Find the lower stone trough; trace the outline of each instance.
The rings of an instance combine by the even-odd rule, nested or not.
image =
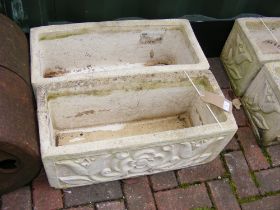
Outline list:
[[[50,185],[57,188],[64,188],[122,179],[141,175],[150,174],[206,163],[214,159],[222,150],[236,132],[237,128],[233,115],[213,105],[209,105],[215,116],[216,120],[201,99],[185,73],[181,72],[104,77],[92,75],[86,79],[65,82],[49,83],[43,88],[38,88],[36,92],[42,157]],[[223,95],[214,77],[209,70],[203,71],[186,71],[196,86],[201,91],[207,91]]]

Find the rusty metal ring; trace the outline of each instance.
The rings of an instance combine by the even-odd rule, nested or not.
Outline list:
[[[3,173],[7,174],[19,172],[17,171],[20,170],[21,164],[19,159],[13,155],[6,152],[0,150],[0,174]]]

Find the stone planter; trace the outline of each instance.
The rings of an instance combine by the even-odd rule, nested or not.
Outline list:
[[[134,20],[93,23],[85,23],[62,25],[46,26],[31,29],[31,33],[32,81],[34,87],[50,82],[76,80],[79,76],[79,79],[86,78],[91,74],[112,76],[121,75],[130,75],[161,72],[172,72],[186,70],[205,70],[209,69],[209,65],[197,41],[188,21],[182,19],[172,20]]]
[[[228,74],[233,88],[237,96],[242,96],[245,92],[251,82],[260,70],[264,64],[268,62],[280,60],[280,44],[276,42],[275,37],[280,41],[280,18],[242,18],[236,20],[235,23],[222,52],[221,58]]]
[[[132,76],[102,77],[93,74],[82,80],[63,82],[49,83],[37,89],[38,116],[41,146],[41,154],[50,185],[57,188],[64,188],[127,178],[141,175],[150,174],[206,163],[212,160],[219,154],[235,133],[237,128],[233,115],[214,106],[210,105],[221,126],[217,123],[198,95],[183,71],[174,73],[141,74]],[[223,95],[214,77],[209,70],[202,71],[187,71],[199,90],[206,90]]]
[[[250,85],[242,99],[243,104],[245,109],[254,128],[255,134],[257,135],[264,145],[272,144],[280,141],[280,129],[279,125],[280,117],[280,103],[279,105],[280,97],[280,62],[273,62],[264,65],[264,66]]]

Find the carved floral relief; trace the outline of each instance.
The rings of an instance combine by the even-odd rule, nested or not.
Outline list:
[[[252,58],[246,46],[241,39],[239,34],[236,34],[236,39],[233,41],[232,41],[231,45],[227,54],[226,55],[225,53],[223,58],[225,63],[227,67],[228,73],[229,73],[231,78],[235,80],[238,80],[243,78],[244,74],[244,72],[241,72],[247,69],[242,66],[247,63],[246,62],[252,63]]]
[[[128,151],[124,151],[111,154],[107,154],[76,159],[58,161],[56,162],[57,168],[57,174],[61,183],[64,184],[77,185],[95,183],[93,182],[109,181],[115,179],[128,178],[126,177],[141,175],[148,173],[152,173],[181,168],[182,167],[196,165],[205,162],[209,159],[214,158],[215,152],[221,141],[225,137],[217,137],[214,138],[182,143],[178,143],[170,145],[158,146]]]
[[[251,116],[254,122],[257,127],[264,130],[268,130],[270,129],[268,123],[266,122],[265,115],[268,114],[275,113],[280,114],[280,106],[278,101],[273,91],[268,82],[269,81],[265,81],[264,86],[263,92],[261,94],[259,91],[255,90],[254,94],[253,94],[249,96],[244,96],[244,100],[245,106],[250,113]]]

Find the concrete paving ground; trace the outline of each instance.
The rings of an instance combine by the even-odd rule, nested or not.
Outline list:
[[[57,190],[49,187],[44,171],[29,185],[1,197],[1,206],[3,210],[32,209],[40,210],[57,209],[87,210],[91,209],[102,210],[121,210],[125,209],[134,210],[152,210],[156,209],[163,210],[185,210],[189,209],[204,210],[212,209],[225,210],[235,210],[239,209],[250,210],[280,210],[280,144],[266,147],[261,147],[254,136],[243,110],[238,110],[234,109],[233,112],[239,127],[238,131],[235,136],[218,157],[213,161],[207,164],[184,169],[130,179],[99,184],[63,190]],[[211,68],[223,91],[226,97],[230,99],[234,98],[228,79],[218,58],[209,58]]]

